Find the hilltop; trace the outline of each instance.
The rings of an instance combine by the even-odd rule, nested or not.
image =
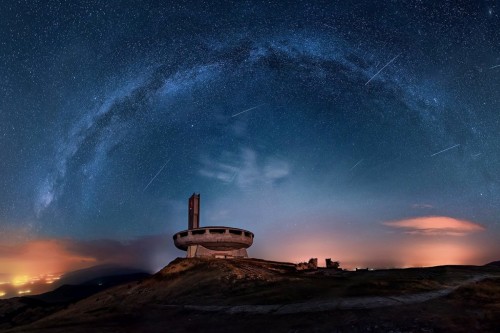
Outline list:
[[[450,266],[353,272],[325,269],[298,271],[294,264],[252,259],[222,259],[179,258],[151,277],[121,285],[90,296],[26,326],[21,326],[11,332],[84,332],[92,330],[102,332],[154,332],[168,328],[169,332],[202,331],[214,332],[295,331],[329,331],[333,328],[348,332],[419,331],[423,329],[429,332],[442,330],[462,332],[500,330],[497,319],[500,314],[500,269],[495,266]],[[471,312],[466,318],[462,314]]]

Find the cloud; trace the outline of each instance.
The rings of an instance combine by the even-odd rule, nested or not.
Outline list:
[[[209,157],[204,157],[200,160],[203,166],[199,171],[200,175],[208,178],[212,178],[220,181],[229,184],[234,182],[240,189],[247,189],[255,185],[262,184],[273,184],[278,181],[286,178],[290,173],[290,167],[288,162],[274,157],[262,159],[258,156],[256,151],[250,148],[242,147],[238,153],[234,153],[226,151],[221,154],[217,160]]]
[[[458,236],[464,236],[475,232],[484,231],[484,227],[476,223],[470,221],[457,219],[443,216],[429,216],[425,217],[421,217],[396,221],[392,221],[384,222],[383,225],[404,230],[406,234],[427,235],[431,236],[435,235]]]
[[[289,173],[290,172],[288,163],[284,161],[275,159],[272,159],[268,161],[268,162],[265,166],[263,172],[264,170],[264,175],[266,179],[272,181],[286,177]]]
[[[13,244],[0,246],[0,277],[5,280],[12,280],[20,276],[32,277],[47,274],[58,274],[101,264],[115,264],[128,267],[139,268],[154,272],[167,265],[172,258],[179,254],[174,248],[170,235],[156,235],[154,236],[146,236],[124,241],[104,239],[96,240],[54,239],[34,239],[23,241]]]
[[[414,209],[433,209],[434,207],[433,205],[424,203],[416,203],[410,206]]]
[[[17,276],[35,276],[45,274],[58,273],[90,266],[96,263],[96,259],[90,256],[87,256],[68,250],[67,241],[50,239],[43,240],[33,240],[14,245],[0,246],[0,274],[13,279]]]
[[[67,249],[73,253],[91,257],[100,263],[110,263],[145,269],[151,271],[155,271],[165,266],[176,253],[175,252],[172,240],[169,235],[151,235],[149,236],[144,236],[133,239],[120,241],[120,240],[103,239],[83,241],[78,241],[74,240],[67,243]]]

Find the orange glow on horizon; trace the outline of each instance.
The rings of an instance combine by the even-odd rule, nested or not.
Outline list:
[[[372,247],[367,244],[365,248],[354,248],[347,245],[343,247],[331,245],[318,245],[319,242],[311,241],[286,248],[286,252],[289,257],[288,261],[296,263],[301,262],[306,262],[311,258],[318,258],[318,266],[325,266],[324,262],[325,258],[330,258],[341,263],[341,268],[352,270],[356,268],[393,268],[426,267],[444,265],[458,265],[477,264],[474,260],[482,255],[475,247],[464,244],[456,243],[451,243],[429,242],[425,243],[409,242],[405,244],[384,244],[388,247]],[[272,259],[279,260],[285,260],[280,257]]]
[[[336,222],[327,228],[322,224],[311,223],[304,228],[294,230],[285,228],[278,230],[271,228],[268,233],[263,232],[256,237],[254,244],[249,250],[250,256],[270,260],[293,262],[306,262],[311,258],[318,258],[318,266],[325,266],[325,257],[340,262],[340,267],[345,269],[366,268],[394,268],[459,264],[481,265],[499,258],[493,258],[498,252],[497,242],[488,237],[488,233],[480,233],[484,228],[476,223],[444,217],[424,217],[390,222],[394,224],[399,221],[399,226],[383,224],[379,222],[364,226]],[[117,241],[100,240],[93,242],[63,239],[30,240],[16,245],[0,245],[0,274],[3,284],[13,285],[16,291],[31,290],[36,294],[42,284],[47,289],[65,273],[104,263],[123,263],[134,266],[147,261],[147,255],[157,258],[161,264],[166,265],[171,259],[172,253],[157,251],[136,256],[137,244],[143,246],[142,242],[134,243],[134,247]],[[8,287],[1,287],[9,294]]]
[[[479,255],[478,251],[472,246],[465,244],[458,244],[449,242],[446,243],[414,244],[411,248],[401,249],[401,254],[409,259],[403,263],[403,267],[419,267],[445,265],[459,265],[470,264],[474,262],[474,258]]]
[[[96,259],[72,253],[67,249],[67,241],[61,240],[36,240],[17,245],[0,247],[0,251],[6,254],[0,255],[0,260],[1,274],[10,281],[4,283],[13,285],[17,287],[40,282],[52,283],[60,278],[60,273],[66,272],[91,266],[96,263]]]
[[[280,231],[281,237],[288,241],[284,244],[275,245],[271,240],[267,239],[259,240],[257,256],[279,261],[306,262],[311,258],[318,258],[318,266],[325,266],[325,258],[330,258],[334,261],[339,261],[341,268],[353,270],[357,267],[364,268],[389,268],[422,267],[445,265],[481,265],[494,260],[495,244],[488,240],[486,233],[481,234],[476,232],[484,230],[482,226],[473,222],[444,217],[426,217],[417,219],[399,221],[397,228],[401,228],[402,232],[387,232],[386,227],[373,225],[363,229],[352,230],[345,224],[335,230],[318,232],[312,228],[307,231],[299,233],[285,230]],[[406,232],[410,226],[414,230],[423,232],[410,233]]]

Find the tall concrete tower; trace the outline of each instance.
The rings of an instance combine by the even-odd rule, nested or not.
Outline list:
[[[189,199],[189,203],[188,224],[188,230],[195,229],[199,228],[200,206],[200,194],[193,193],[193,194]]]

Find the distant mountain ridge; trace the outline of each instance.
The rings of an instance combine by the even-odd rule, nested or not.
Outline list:
[[[138,273],[107,276],[95,278],[78,285],[65,284],[52,291],[38,295],[29,296],[25,296],[25,298],[38,300],[50,304],[63,304],[72,303],[88,297],[94,294],[115,286],[125,283],[142,280],[152,275],[142,272]]]
[[[500,267],[500,260],[496,261],[494,261],[487,264],[484,266],[491,266]]]
[[[107,277],[123,275],[140,274],[138,273],[150,274],[142,269],[113,264],[101,264],[103,265],[98,265],[87,268],[74,271],[62,275],[61,279],[53,283],[55,288],[65,285],[78,285],[88,283],[93,280],[102,277]]]

